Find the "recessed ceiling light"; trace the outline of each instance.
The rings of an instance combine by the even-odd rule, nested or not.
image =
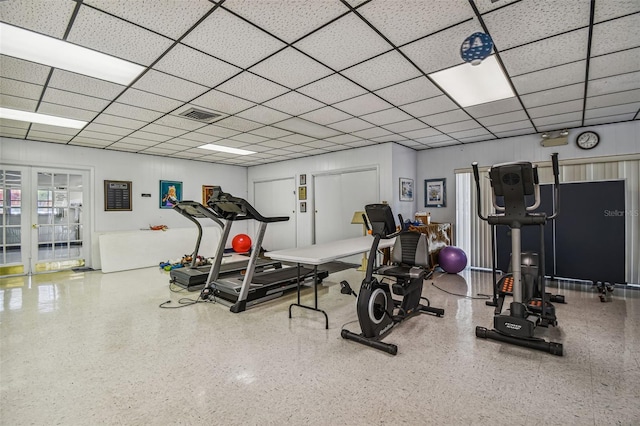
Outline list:
[[[198,148],[228,153],[240,155],[246,155],[255,154],[255,152],[236,148],[229,147],[213,144],[206,144],[198,147]]]
[[[128,85],[144,70],[142,66],[86,48],[61,40],[2,23],[0,23],[0,53],[6,55],[97,78],[124,85]]]
[[[502,69],[498,63],[494,54],[482,61],[482,63],[476,66],[466,63],[428,75],[462,107],[467,107],[503,99],[514,97],[515,95]]]
[[[43,124],[70,128],[81,129],[87,125],[87,121],[76,120],[43,114],[4,108],[0,107],[0,118]]]

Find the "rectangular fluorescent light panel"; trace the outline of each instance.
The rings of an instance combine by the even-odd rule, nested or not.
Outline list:
[[[466,107],[508,98],[516,96],[515,95],[502,69],[498,63],[494,55],[483,60],[480,64],[476,66],[466,63],[428,75],[461,106]]]
[[[255,152],[236,148],[229,147],[213,144],[206,144],[198,147],[198,148],[228,153],[240,155],[246,155],[255,154]]]
[[[46,65],[57,68],[124,85],[129,85],[145,68],[139,65],[86,48],[68,42],[43,35],[2,23],[0,23],[0,53],[21,59]]]
[[[4,108],[0,107],[0,118],[35,123],[79,129],[81,129],[87,125],[87,121],[76,120],[43,114]]]

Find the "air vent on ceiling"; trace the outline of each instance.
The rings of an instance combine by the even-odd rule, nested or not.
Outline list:
[[[191,108],[178,115],[194,120],[202,122],[206,122],[208,123],[212,121],[216,118],[221,117],[221,114],[218,114],[198,109],[194,108]]]

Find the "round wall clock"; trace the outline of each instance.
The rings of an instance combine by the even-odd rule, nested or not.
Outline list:
[[[577,136],[576,142],[579,148],[586,149],[590,149],[595,148],[598,144],[600,140],[599,136],[596,132],[592,131],[586,131]]]

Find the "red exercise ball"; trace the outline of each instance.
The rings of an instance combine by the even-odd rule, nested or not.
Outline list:
[[[249,251],[251,247],[252,243],[251,239],[248,235],[244,234],[237,234],[232,240],[232,247],[235,252],[241,253],[245,253]]]

